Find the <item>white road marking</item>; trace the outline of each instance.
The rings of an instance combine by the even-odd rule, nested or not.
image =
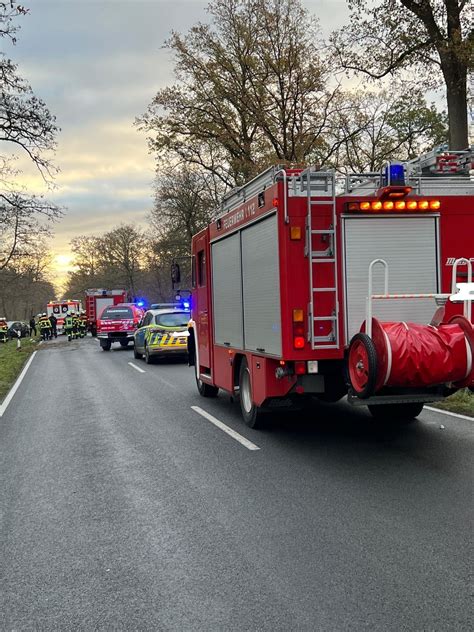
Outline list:
[[[474,422],[474,417],[451,412],[442,409],[426,406],[425,405],[423,410],[427,410],[438,413],[443,414],[450,416],[456,417],[462,419],[469,420]]]
[[[131,362],[129,362],[127,363],[137,371],[141,373],[145,373],[146,371],[137,366],[133,363]]]
[[[33,360],[37,352],[38,351],[34,351],[29,359],[26,364],[19,376],[3,402],[0,406],[0,419],[6,411],[8,406],[20,385],[25,376],[27,371]]]
[[[197,406],[191,406],[191,409],[198,413],[224,432],[240,443],[249,450],[255,451],[261,449],[259,447],[235,431],[230,428],[222,422],[201,408]]]

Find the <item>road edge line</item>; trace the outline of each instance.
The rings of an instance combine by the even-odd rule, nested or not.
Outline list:
[[[213,424],[218,428],[227,434],[249,450],[253,451],[260,450],[260,447],[250,441],[232,429],[209,413],[203,409],[197,406],[191,406],[191,409],[205,418]]]
[[[424,406],[423,410],[427,410],[459,418],[472,421],[474,422],[474,417],[460,414],[459,413],[455,413],[441,409],[428,406]]]
[[[15,394],[20,385],[24,378],[28,369],[37,353],[36,349],[31,355],[27,362],[23,368],[20,374],[0,406],[0,418],[2,418]]]

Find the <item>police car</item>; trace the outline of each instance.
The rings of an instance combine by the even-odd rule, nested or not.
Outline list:
[[[144,357],[147,363],[152,363],[157,357],[187,356],[187,340],[188,334],[187,327],[190,316],[189,308],[181,305],[162,307],[158,304],[155,308],[147,311],[141,324],[134,334],[134,357],[138,359]]]

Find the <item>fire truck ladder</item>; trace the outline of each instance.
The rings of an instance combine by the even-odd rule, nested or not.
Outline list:
[[[301,191],[307,194],[306,244],[305,253],[309,260],[310,300],[308,307],[308,339],[311,344],[312,349],[338,349],[340,344],[339,327],[339,300],[336,229],[337,224],[336,203],[336,192],[335,173],[330,171],[322,172],[310,167],[300,174]],[[325,244],[324,248],[320,245],[314,247],[314,240],[319,244]],[[328,278],[333,280],[328,284],[322,281]],[[320,209],[327,212],[320,214],[316,211]]]

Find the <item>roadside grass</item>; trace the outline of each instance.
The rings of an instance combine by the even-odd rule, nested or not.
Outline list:
[[[17,351],[17,340],[10,340],[6,343],[0,343],[0,403],[2,402],[17,378],[26,362],[38,345],[39,339],[21,338],[21,351]]]
[[[453,412],[474,417],[474,393],[467,389],[463,389],[440,402],[429,404],[434,407]]]

